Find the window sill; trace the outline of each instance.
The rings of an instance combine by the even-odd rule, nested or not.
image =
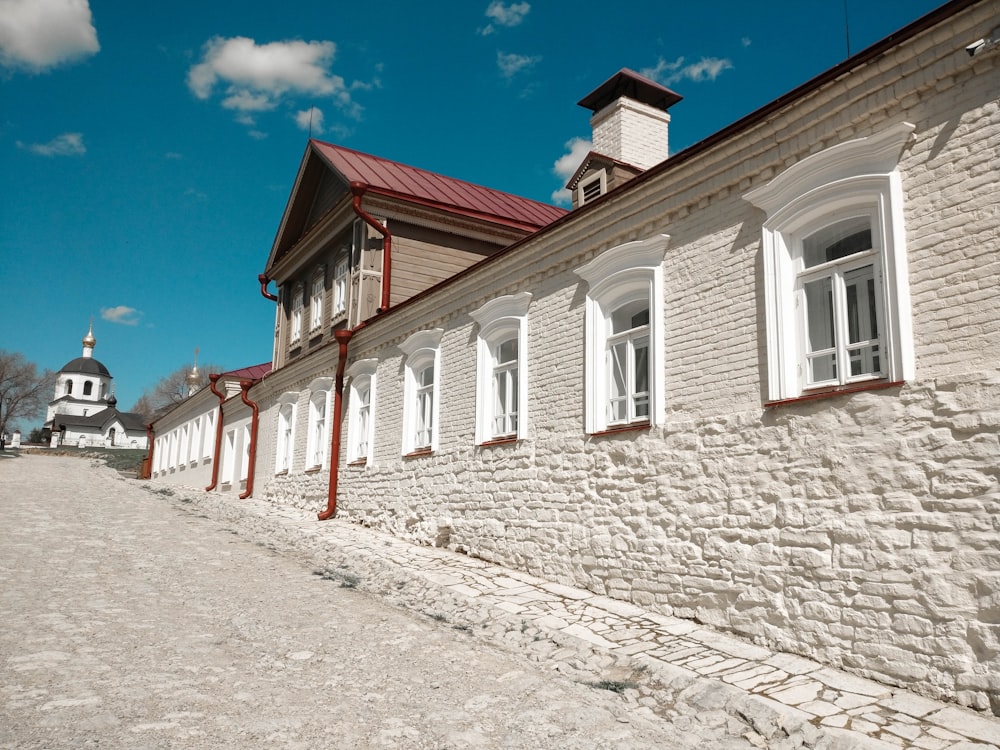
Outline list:
[[[304,474],[314,474],[318,473],[322,470],[323,466],[313,466],[304,470]]]
[[[275,472],[275,476],[277,477],[282,476],[287,476],[289,472],[288,469],[285,469]]]
[[[493,438],[479,444],[479,448],[487,448],[502,445],[506,445],[516,443],[518,442],[518,437],[516,436],[509,436]]]
[[[367,458],[361,458],[349,462],[348,465],[351,466],[362,467],[367,465]]]
[[[434,450],[430,447],[417,449],[411,452],[403,455],[403,458],[406,459],[417,458],[432,455]]]
[[[788,399],[767,402],[763,403],[765,408],[770,408],[783,406],[862,392],[881,390],[903,386],[906,381],[874,381],[858,386],[846,386],[806,393],[800,396]]]
[[[647,421],[625,424],[607,428],[607,429],[591,433],[591,437],[599,437],[617,435],[615,434],[642,431],[648,431],[651,427],[651,423]]]

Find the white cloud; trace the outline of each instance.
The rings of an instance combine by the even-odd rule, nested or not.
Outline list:
[[[318,135],[324,133],[324,113],[318,108],[312,107],[309,109],[297,112],[295,116],[295,120],[298,127],[303,130]]]
[[[557,159],[552,168],[553,173],[560,179],[562,187],[552,193],[551,198],[554,202],[560,205],[567,205],[571,203],[571,196],[570,191],[566,189],[565,185],[580,166],[592,149],[592,142],[587,139],[576,137],[565,143],[567,152]]]
[[[528,2],[514,3],[505,6],[500,0],[493,0],[486,9],[485,15],[494,21],[479,30],[479,34],[486,36],[494,33],[496,29],[494,23],[500,26],[509,28],[520,25],[530,10],[531,6]]]
[[[102,308],[101,313],[102,319],[114,323],[133,326],[137,325],[142,315],[142,313],[134,308],[122,305],[108,308]]]
[[[501,73],[504,77],[509,79],[518,73],[528,69],[541,60],[542,57],[521,55],[511,53],[497,52],[497,63]]]
[[[9,67],[21,67],[40,71],[70,60],[95,54],[100,48],[88,0],[0,0],[0,64]]]
[[[81,133],[65,133],[56,137],[47,143],[28,144],[18,141],[18,147],[36,154],[49,157],[58,156],[78,156],[86,153],[86,148],[83,142],[83,137]]]
[[[268,111],[275,108],[276,102],[270,99],[267,95],[261,94],[254,94],[249,91],[243,90],[234,93],[222,100],[222,106],[227,109],[232,109],[244,112],[255,112]]]
[[[330,68],[336,54],[336,45],[330,41],[281,41],[258,45],[253,39],[243,37],[225,38],[215,37],[204,45],[203,60],[189,69],[187,83],[193,94],[200,99],[210,99],[219,83],[224,87],[223,107],[234,110],[245,116],[249,113],[273,110],[286,95],[306,95],[330,98],[352,117],[359,118],[362,110],[351,98],[350,90],[342,77],[332,73]]]
[[[684,65],[685,57],[678,57],[674,62],[668,62],[661,56],[655,66],[641,70],[641,74],[664,85],[669,86],[683,80],[688,80],[696,82],[713,81],[725,70],[734,68],[731,61],[724,58],[717,58],[703,57],[696,63]]]

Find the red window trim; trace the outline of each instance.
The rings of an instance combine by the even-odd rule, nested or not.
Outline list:
[[[403,458],[405,459],[416,458],[431,455],[434,453],[433,449],[429,447],[424,447],[426,448],[421,448],[404,455]]]
[[[768,408],[792,405],[797,403],[818,400],[838,396],[870,391],[882,390],[897,387],[904,385],[906,381],[874,381],[858,386],[838,387],[820,391],[810,392],[794,398],[765,402],[763,407]]]
[[[483,448],[514,443],[518,442],[517,435],[508,436],[495,438],[480,443],[479,446]]]
[[[650,429],[652,425],[650,421],[647,421],[631,423],[630,424],[617,426],[600,431],[591,433],[591,437],[598,437],[614,435],[620,433],[640,431],[645,431]]]

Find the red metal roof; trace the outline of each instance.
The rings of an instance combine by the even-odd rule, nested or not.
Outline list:
[[[258,381],[270,373],[272,366],[270,362],[265,363],[222,373],[221,377],[234,380],[247,380]]]
[[[528,231],[535,231],[568,213],[565,209],[474,184],[321,141],[313,140],[309,143],[321,157],[348,182],[358,181],[366,184],[370,192],[404,200]]]

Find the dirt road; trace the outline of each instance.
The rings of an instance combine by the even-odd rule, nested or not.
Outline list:
[[[238,536],[219,521],[184,512],[138,485],[81,459],[38,456],[0,459],[0,748],[697,748],[747,748],[749,744],[724,725],[710,728],[693,721],[668,722],[619,695],[584,684],[434,619],[398,608],[321,575],[304,560]]]

